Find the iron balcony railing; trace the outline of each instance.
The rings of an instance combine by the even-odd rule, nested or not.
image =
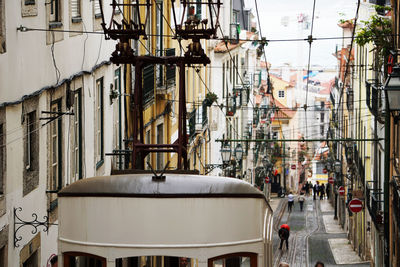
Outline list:
[[[207,110],[208,107],[206,103],[207,102],[203,102],[202,105],[202,124],[203,128],[207,125],[208,121],[208,117]]]
[[[384,201],[380,199],[383,199],[383,193],[381,189],[377,188],[373,188],[372,185],[376,185],[376,181],[368,181],[366,187],[366,204],[370,215],[372,220],[374,223],[377,229],[382,230],[383,222],[383,205]]]
[[[393,206],[394,216],[396,219],[398,226],[400,223],[400,181],[398,177],[394,179],[392,184],[393,194]]]
[[[155,83],[154,78],[154,65],[149,65],[145,67],[144,66],[143,73],[143,100],[142,98],[143,104],[147,104],[148,103],[152,100],[154,99],[154,87]]]

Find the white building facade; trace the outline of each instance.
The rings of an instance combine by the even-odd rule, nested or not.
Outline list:
[[[99,1],[63,0],[41,1],[36,0],[0,1],[0,177],[2,188],[0,199],[0,266],[50,266],[57,254],[57,238],[58,234],[57,217],[57,192],[65,186],[85,177],[108,175],[112,168],[117,168],[120,163],[105,154],[122,147],[124,101],[120,94],[123,92],[124,68],[110,63],[109,58],[114,49],[115,42],[105,40],[102,33]],[[49,225],[48,229],[43,225],[36,228],[23,223],[35,220]]]

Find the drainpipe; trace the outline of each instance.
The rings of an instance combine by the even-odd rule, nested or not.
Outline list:
[[[391,121],[390,112],[388,108],[388,101],[386,101],[385,127],[385,140],[384,163],[384,219],[384,266],[390,266],[389,251],[390,250],[389,245],[389,240],[390,236],[389,229],[389,191],[390,169],[390,129]]]

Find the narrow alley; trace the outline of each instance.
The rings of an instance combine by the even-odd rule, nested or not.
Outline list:
[[[306,196],[306,199],[303,211],[300,211],[299,203],[295,200],[294,206],[291,212],[288,212],[287,206],[287,198],[272,197],[270,202],[271,206],[274,211],[274,234],[273,238],[274,266],[279,266],[279,263],[284,262],[289,263],[291,267],[298,266],[313,266],[317,261],[321,261],[327,266],[370,266],[370,263],[362,261],[355,251],[354,252],[347,238],[346,233],[340,226],[337,220],[334,220],[334,210],[329,200],[313,200],[313,196]],[[280,241],[278,234],[279,226],[286,223],[290,226],[289,249],[287,251],[284,243],[281,250],[279,249]]]

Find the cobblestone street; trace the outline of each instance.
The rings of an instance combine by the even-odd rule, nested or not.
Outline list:
[[[303,211],[301,211],[298,203],[296,200],[292,212],[287,211],[287,198],[272,198],[270,203],[274,211],[274,229],[275,231],[273,239],[274,259],[274,266],[278,266],[281,261],[289,263],[291,267],[298,266],[314,266],[316,261],[322,261],[327,266],[370,266],[370,262],[362,262],[357,254],[353,250],[346,237],[346,234],[333,217],[334,211],[332,206],[328,200],[313,200],[312,195],[306,198]],[[277,233],[280,225],[286,223],[290,226],[289,249],[287,252],[285,245],[281,251],[279,247],[280,240]]]

